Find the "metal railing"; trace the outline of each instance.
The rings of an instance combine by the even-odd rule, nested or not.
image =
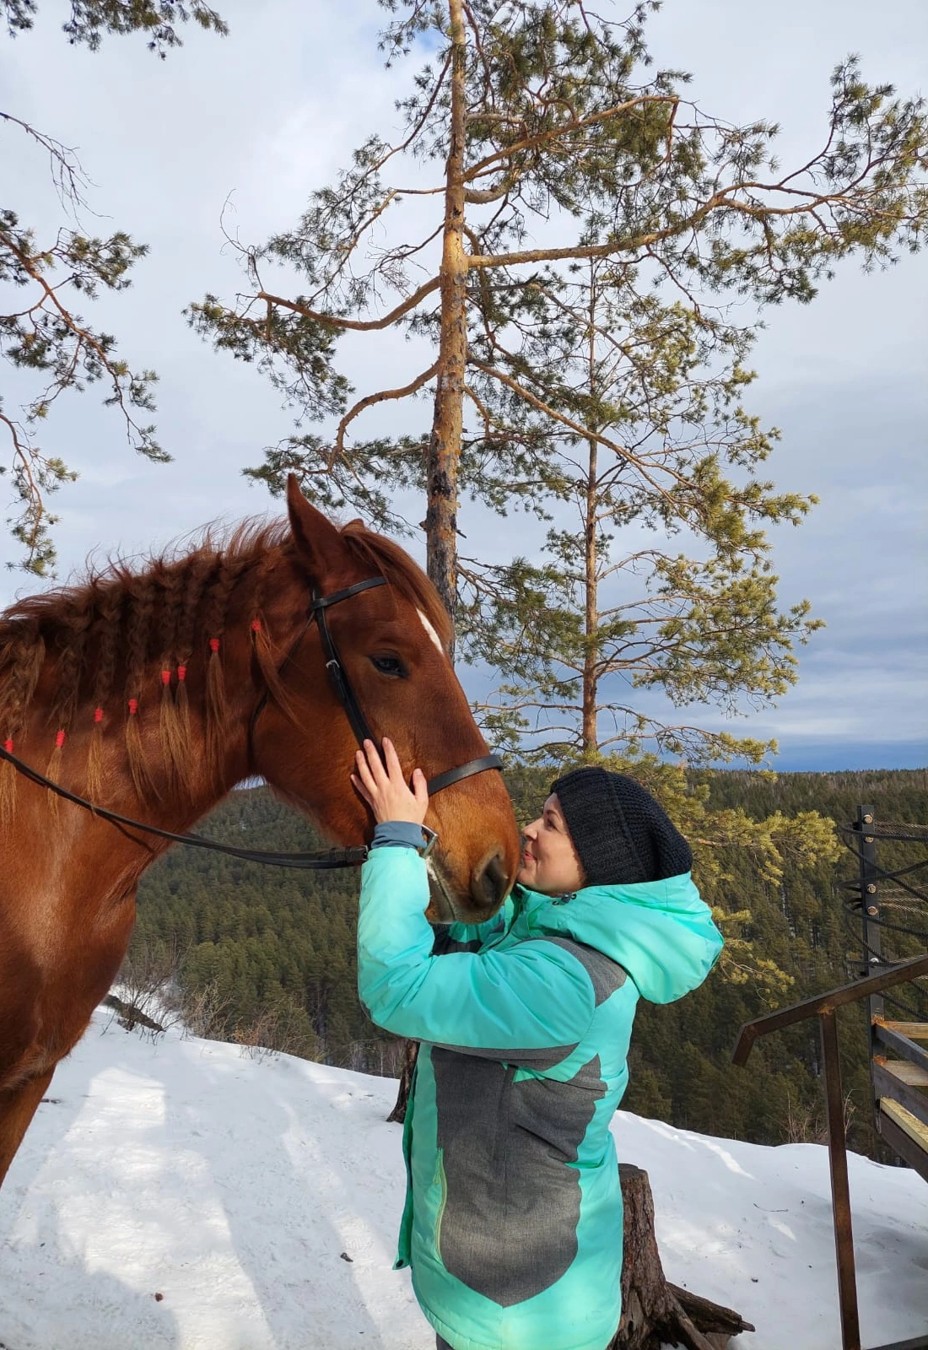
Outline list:
[[[850,932],[857,931],[862,953],[859,966],[853,961],[849,970],[863,977],[878,973],[919,950],[928,948],[928,826],[880,820],[873,805],[860,805],[853,823],[839,828],[839,838],[856,858],[856,876],[839,882]],[[914,1141],[880,1108],[882,1099],[896,1100],[928,1128],[928,1099],[922,1091],[928,1079],[928,1049],[921,1046],[926,1034],[920,1025],[928,1021],[928,992],[912,989],[910,997],[874,995],[867,999],[870,1075],[875,1126],[886,1144],[928,1180],[928,1151],[922,1142]],[[905,1057],[906,1064],[887,1059],[887,1049]],[[909,1084],[899,1071],[911,1064]]]
[[[928,974],[928,957],[926,953],[875,973],[745,1024],[742,1028],[733,1055],[734,1064],[745,1065],[756,1039],[814,1016],[819,1018],[824,1074],[833,1219],[836,1253],[842,1338],[842,1350],[861,1350],[855,1264],[851,1215],[836,1010],[865,998],[871,1001],[880,997],[888,989]],[[925,1335],[905,1342],[879,1347],[878,1350],[928,1350],[927,1330]]]

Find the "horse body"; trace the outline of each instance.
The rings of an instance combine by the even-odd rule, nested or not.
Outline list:
[[[330,681],[310,607],[310,593],[329,594],[381,573],[389,583],[352,596],[331,610],[328,620],[349,680],[376,736],[390,735],[409,771],[417,763],[429,777],[487,752],[441,642],[448,623],[425,577],[398,547],[354,524],[339,531],[290,485],[288,531],[254,531],[167,564],[162,559],[137,576],[121,570],[69,591],[22,602],[0,626],[0,732],[7,749],[54,781],[136,820],[178,832],[187,830],[239,781],[258,774],[342,845],[362,844],[372,833],[369,812],[348,781],[357,742]],[[0,826],[4,863],[0,886],[0,1176],[2,1180],[59,1060],[74,1047],[119,970],[132,931],[138,879],[168,843],[107,821],[24,779],[7,762],[0,766]],[[432,798],[427,823],[440,834],[435,857],[432,918],[481,921],[499,907],[518,866],[518,837],[509,799],[497,773],[479,773]]]

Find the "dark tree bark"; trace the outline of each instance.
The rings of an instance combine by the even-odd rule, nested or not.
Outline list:
[[[395,1105],[387,1118],[388,1122],[404,1123],[405,1119],[414,1071],[418,1053],[418,1041],[406,1041],[404,1048],[404,1062]]]
[[[659,1350],[665,1345],[683,1346],[690,1350],[724,1350],[732,1337],[755,1329],[736,1312],[696,1296],[667,1282],[663,1270],[654,1232],[654,1207],[647,1173],[629,1164],[621,1164],[619,1169],[624,1203],[624,1253],[622,1279],[622,1320],[609,1350]]]

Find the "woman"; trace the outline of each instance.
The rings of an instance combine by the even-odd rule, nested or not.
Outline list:
[[[629,1039],[638,998],[670,1003],[701,983],[718,957],[723,942],[690,877],[691,850],[656,801],[632,779],[594,767],[578,768],[555,781],[540,816],[524,830],[525,847],[514,893],[495,918],[477,927],[452,925],[436,954],[434,932],[424,916],[429,895],[421,827],[429,804],[424,775],[417,769],[407,787],[394,747],[385,738],[383,762],[369,740],[359,752],[352,781],[372,810],[377,825],[371,854],[363,869],[358,936],[359,993],[375,1024],[422,1043],[403,1139],[409,1181],[396,1267],[410,1265],[416,1298],[443,1345],[459,1350],[605,1350],[620,1317],[622,1202],[610,1122],[626,1088]]]

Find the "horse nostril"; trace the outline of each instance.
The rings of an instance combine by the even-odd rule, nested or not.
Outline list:
[[[482,908],[497,908],[505,898],[508,888],[508,877],[500,855],[492,855],[481,868],[475,872],[471,888],[473,899]]]

